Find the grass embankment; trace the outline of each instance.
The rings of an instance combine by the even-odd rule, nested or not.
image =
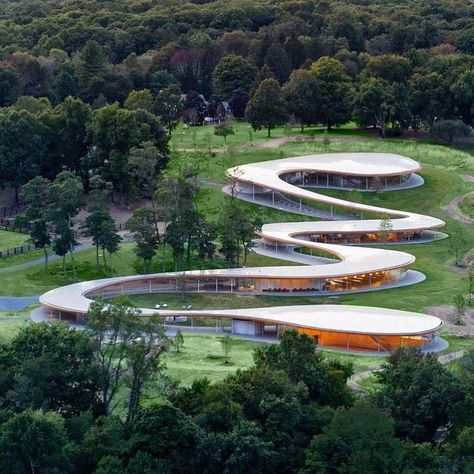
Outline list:
[[[470,192],[472,193],[467,194],[459,207],[462,212],[468,216],[472,218],[474,218],[474,192]],[[474,187],[474,183],[470,183],[473,185]]]
[[[0,251],[5,250],[24,245],[30,236],[20,233],[0,230]]]

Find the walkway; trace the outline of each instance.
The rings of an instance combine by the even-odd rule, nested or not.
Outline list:
[[[465,214],[460,210],[459,206],[464,202],[465,196],[459,196],[454,198],[451,202],[441,208],[449,215],[449,216],[458,221],[465,224],[474,224],[474,219]]]
[[[372,375],[380,369],[378,368],[374,369],[362,371],[355,373],[352,377],[348,379],[347,383],[350,388],[357,393],[363,396],[367,396],[367,393],[359,384],[360,381],[365,378]],[[439,362],[444,365],[454,361],[460,358],[465,354],[466,350],[460,350],[458,351],[449,353],[438,356]]]

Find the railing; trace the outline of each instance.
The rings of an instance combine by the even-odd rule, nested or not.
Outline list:
[[[0,258],[11,257],[9,256],[19,255],[25,253],[30,252],[36,249],[36,246],[33,244],[26,244],[24,245],[4,250],[0,250]]]

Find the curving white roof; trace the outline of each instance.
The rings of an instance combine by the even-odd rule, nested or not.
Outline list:
[[[361,220],[284,223],[267,224],[263,226],[260,235],[266,240],[302,247],[323,250],[340,258],[336,263],[320,265],[263,267],[221,269],[111,278],[79,283],[51,290],[40,297],[40,302],[45,306],[73,313],[87,313],[91,301],[87,294],[113,284],[144,280],[159,277],[173,277],[185,275],[190,277],[265,278],[331,278],[355,275],[406,267],[416,260],[411,254],[392,250],[318,243],[298,238],[299,235],[326,232],[378,232],[381,220],[377,219]],[[228,173],[244,185],[253,185],[312,201],[343,207],[358,211],[387,215],[391,216],[393,231],[416,231],[439,228],[445,224],[442,220],[414,213],[361,204],[334,198],[300,188],[281,179],[279,175],[292,171],[318,171],[369,176],[408,174],[418,170],[421,166],[411,159],[392,154],[360,153],[340,153],[336,154],[313,155],[249,164],[229,169]],[[211,315],[259,320],[337,331],[382,334],[409,334],[433,331],[441,325],[441,321],[430,316],[384,309],[347,306],[318,305],[314,306],[293,306],[239,310],[185,311],[189,315]],[[163,315],[180,313],[173,311],[159,311]],[[143,309],[143,314],[152,314],[155,310]]]
[[[357,176],[366,176],[379,177],[410,174],[420,170],[421,166],[419,163],[409,158],[397,154],[387,153],[371,153],[357,152],[349,153],[346,152],[342,153],[329,153],[301,156],[283,159],[262,162],[241,166],[240,168],[254,167],[255,164],[261,170],[269,170],[278,174],[284,173],[290,171],[298,171],[302,170],[309,171]]]
[[[438,330],[443,324],[439,318],[418,313],[395,310],[361,306],[341,305],[300,305],[294,306],[267,307],[235,310],[169,311],[159,311],[160,316],[174,315],[179,316],[208,316],[260,321],[318,330],[358,334],[389,335],[412,335],[428,333]]]

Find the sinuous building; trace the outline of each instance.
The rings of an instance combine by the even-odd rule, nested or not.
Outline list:
[[[56,289],[42,295],[40,299],[46,314],[54,317],[72,315],[80,317],[86,315],[91,299],[98,296],[109,297],[119,294],[174,292],[184,287],[187,292],[232,293],[291,296],[296,295],[333,295],[398,287],[421,282],[425,276],[408,268],[416,260],[411,254],[388,249],[388,244],[422,243],[446,236],[437,230],[445,224],[439,219],[414,213],[367,205],[318,193],[313,189],[322,188],[350,191],[349,196],[360,197],[361,193],[402,190],[422,185],[424,180],[416,173],[421,166],[411,159],[393,154],[363,153],[342,153],[304,156],[244,165],[228,170],[229,182],[224,191],[244,200],[258,204],[316,218],[318,221],[265,224],[258,233],[260,238],[256,252],[300,263],[302,265],[222,269],[121,277],[80,283]],[[328,305],[311,305],[235,310],[199,311],[185,312],[188,316],[232,319],[232,333],[261,336],[270,330],[277,332],[288,326],[309,334],[322,346],[352,349],[387,351],[401,345],[429,346],[442,323],[439,319],[425,315],[375,308]],[[180,311],[159,311],[164,316],[180,316]],[[142,309],[144,317],[154,310]]]

